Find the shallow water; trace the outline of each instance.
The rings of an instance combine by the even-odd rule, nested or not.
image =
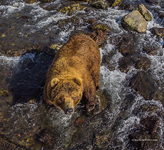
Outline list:
[[[156,116],[159,120],[159,125],[157,131],[158,148],[163,149],[164,140],[163,137],[164,121],[163,115],[164,108],[163,106],[164,102],[152,99],[146,100],[134,90],[128,86],[131,78],[140,70],[133,67],[126,73],[120,71],[118,63],[119,59],[123,57],[119,51],[117,44],[113,44],[111,40],[129,33],[121,27],[121,18],[129,12],[122,10],[117,10],[117,8],[109,8],[105,10],[89,8],[80,11],[76,11],[71,14],[65,14],[56,11],[63,5],[64,1],[60,0],[50,3],[44,4],[38,3],[28,4],[20,0],[7,0],[0,7],[0,30],[1,34],[0,67],[1,71],[0,76],[0,89],[3,93],[0,97],[0,102],[1,106],[0,111],[0,138],[5,137],[13,147],[20,147],[23,149],[51,149],[58,150],[66,149],[70,150],[79,149],[109,150],[120,149],[135,149],[130,140],[129,135],[137,130],[140,125],[140,120],[148,116]],[[87,113],[82,102],[78,105],[73,115],[67,117],[59,108],[47,108],[43,102],[42,95],[46,72],[54,57],[56,50],[53,51],[51,56],[46,47],[56,43],[64,44],[73,32],[78,30],[87,32],[88,20],[93,18],[99,22],[106,24],[111,28],[112,32],[108,33],[107,45],[100,49],[102,60],[104,56],[109,57],[109,64],[113,64],[114,70],[109,70],[108,66],[104,63],[101,64],[100,72],[101,74],[101,91],[105,94],[106,104],[104,109],[97,113],[93,112]],[[147,30],[145,34],[140,34],[132,32],[135,42],[137,52],[141,56],[148,57],[151,61],[151,66],[148,72],[158,83],[158,90],[164,91],[164,70],[164,56],[163,39],[154,35],[150,32],[150,28],[155,27],[164,27],[164,19],[159,18],[154,8],[163,9],[158,6],[154,6],[146,4],[153,17],[152,21],[148,22]],[[142,49],[146,45],[151,45],[159,49],[159,54],[152,56],[143,52]],[[67,24],[59,25],[59,21],[65,21],[75,17],[81,20],[77,22],[68,22]],[[53,9],[42,9],[53,6]],[[85,6],[88,2],[82,2]],[[113,55],[109,54],[113,51]]]

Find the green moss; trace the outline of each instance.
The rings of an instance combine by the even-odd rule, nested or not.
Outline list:
[[[8,96],[9,95],[9,91],[7,90],[5,90],[1,89],[0,92],[0,96]]]
[[[122,0],[115,0],[113,4],[112,3],[112,7],[114,7],[118,5],[118,4],[122,2]]]
[[[77,10],[82,10],[86,7],[84,6],[83,6],[78,3],[79,4],[74,4],[63,8],[59,10],[59,12],[66,13],[71,13]]]

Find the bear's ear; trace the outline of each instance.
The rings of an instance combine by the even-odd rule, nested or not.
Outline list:
[[[82,80],[79,76],[78,78],[75,78],[73,79],[75,83],[77,83],[80,87],[82,84]]]
[[[54,87],[59,81],[59,79],[57,78],[53,78],[51,81],[51,87]]]

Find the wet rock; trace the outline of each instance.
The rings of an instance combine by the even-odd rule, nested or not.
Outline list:
[[[124,57],[120,58],[118,63],[119,65],[119,67],[118,68],[122,71],[120,72],[124,72],[127,73],[134,65],[134,64],[133,60],[129,57]]]
[[[107,108],[108,104],[108,103],[111,99],[111,97],[106,93],[108,92],[104,90],[104,91],[99,90],[99,91],[96,92],[96,95],[98,99],[99,103],[99,112],[96,113],[99,113]]]
[[[52,131],[51,131],[47,129],[41,129],[43,130],[39,131],[40,132],[36,134],[35,139],[42,143],[46,144],[46,146],[47,144],[49,148],[52,148],[55,140],[54,136],[55,138],[54,132],[52,136],[52,134],[53,128],[52,130]]]
[[[49,48],[54,50],[58,50],[56,51],[60,50],[60,49],[63,45],[59,43],[55,44],[50,45],[50,47]]]
[[[147,71],[151,66],[151,61],[146,57],[141,57],[139,61],[136,63],[135,67],[138,69],[143,69],[141,70]]]
[[[151,21],[152,20],[152,16],[151,15],[144,5],[142,4],[140,4],[137,9],[142,15],[146,21]]]
[[[94,21],[94,23],[88,26],[88,28],[92,31],[94,32],[91,34],[91,37],[97,42],[99,46],[101,46],[105,43],[107,39],[107,35],[105,35],[111,31],[111,30],[109,26],[105,24],[99,23],[95,23]]]
[[[121,0],[106,0],[108,1],[110,6],[113,7],[117,6],[118,5],[123,1]]]
[[[134,53],[135,52],[135,48],[134,44],[133,37],[132,35],[127,35],[123,36],[119,49],[119,52],[124,56],[126,56]]]
[[[96,145],[97,145],[99,149],[107,149],[108,148],[108,144],[110,140],[109,138],[109,134],[105,134],[103,135],[96,135]]]
[[[107,1],[105,0],[94,0],[91,2],[91,6],[98,9],[107,9],[107,8],[109,5]]]
[[[141,119],[140,122],[142,130],[148,131],[147,132],[152,134],[156,132],[157,132],[157,130],[159,123],[159,118],[156,116],[148,116],[146,117]]]
[[[157,55],[161,52],[160,51],[158,47],[150,46],[144,46],[143,49],[143,51],[150,55]]]
[[[144,0],[148,3],[149,3],[153,4],[158,5],[158,0]]]
[[[94,23],[90,25],[89,24],[88,28],[93,31],[102,30],[103,32],[107,32],[107,33],[111,31],[110,27],[108,25],[100,23]]]
[[[132,3],[133,2],[129,2],[125,1],[124,3],[124,1],[120,4],[119,9],[131,11],[136,9],[137,5]]]
[[[69,14],[72,13],[77,10],[82,10],[86,7],[84,6],[83,6],[78,3],[77,4],[73,4],[63,8],[58,11],[58,12],[67,13]]]
[[[5,136],[1,135],[0,136],[0,146],[2,150],[25,150],[25,148],[20,147],[16,145],[12,142],[9,140],[7,140]]]
[[[155,94],[153,98],[157,101],[160,101],[164,107],[164,94],[162,89],[160,90],[158,90]]]
[[[129,86],[132,88],[142,96],[143,96],[145,100],[150,99],[152,99],[154,94],[155,94],[158,88],[158,85],[157,84],[149,74],[143,71],[141,71],[139,72],[131,78]]]
[[[140,124],[135,126],[135,127],[131,132],[129,135],[130,143],[130,149],[136,148],[141,149],[147,150],[150,149],[158,149],[160,136],[158,132],[159,132],[159,122],[160,120],[158,116],[154,115],[148,115],[144,117],[141,117],[140,122]]]
[[[53,2],[55,0],[39,0],[40,2],[45,3]]]
[[[161,11],[157,11],[158,15],[161,19],[164,18],[164,11],[160,10]]]
[[[121,22],[123,27],[126,29],[128,29],[139,32],[140,33],[144,33],[146,31],[147,27],[147,23],[145,19],[143,17],[138,10],[135,10],[131,12],[123,17]]]
[[[0,89],[0,96],[8,96],[9,95],[9,91],[8,90]]]
[[[156,134],[149,134],[145,131],[139,129],[135,129],[129,136],[129,141],[130,139],[129,145],[129,149],[138,149],[142,150],[157,149],[159,148],[159,143],[158,139],[160,139],[160,137]]]
[[[39,1],[40,0],[25,0],[25,3],[31,4]]]
[[[84,121],[83,117],[79,116],[78,119],[77,117],[74,123],[76,126],[80,126],[85,120]]]
[[[114,53],[116,52],[112,51],[111,54],[107,55],[104,55],[102,59],[102,64],[104,65],[111,71],[115,70],[115,65],[114,64],[110,62],[112,55],[116,54]]]
[[[158,36],[163,37],[164,35],[164,28],[160,28],[154,27],[150,29],[152,33]]]
[[[96,40],[96,42],[99,46],[99,47],[104,45],[107,39],[107,37],[106,32],[104,32],[101,30],[96,30],[98,31],[94,31],[91,35],[91,37],[95,42]]]

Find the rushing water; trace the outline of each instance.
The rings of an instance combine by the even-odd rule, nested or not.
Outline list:
[[[8,89],[13,93],[7,93],[8,97],[1,96],[1,107],[0,115],[1,123],[0,127],[1,131],[1,137],[5,136],[9,141],[18,147],[34,149],[87,149],[113,149],[136,149],[130,143],[129,136],[140,124],[140,119],[149,116],[156,116],[159,118],[158,135],[158,149],[163,149],[164,140],[163,138],[164,122],[162,114],[164,110],[162,102],[152,99],[146,100],[136,92],[128,86],[130,78],[140,70],[133,67],[126,73],[120,71],[118,63],[119,59],[123,57],[119,51],[117,46],[111,43],[111,39],[124,35],[129,33],[121,27],[121,18],[129,12],[127,11],[109,7],[107,10],[88,8],[80,11],[76,11],[71,14],[64,14],[57,11],[65,1],[59,0],[54,2],[43,4],[39,2],[28,4],[21,0],[7,0],[0,6],[1,42],[0,60],[1,72],[0,76],[2,80],[1,82],[0,89]],[[108,24],[112,31],[108,35],[107,43],[104,47],[100,49],[102,59],[106,56],[113,52],[109,63],[113,65],[114,70],[109,70],[107,66],[102,62],[100,70],[101,76],[101,90],[106,92],[107,106],[102,112],[95,114],[86,114],[83,104],[78,105],[75,112],[72,116],[65,116],[61,110],[57,108],[45,108],[42,99],[43,88],[45,80],[45,75],[49,66],[52,61],[54,54],[52,56],[41,50],[43,47],[54,43],[58,43],[62,44],[66,42],[72,33],[77,30],[87,30],[88,20],[93,18],[100,23]],[[152,35],[149,29],[153,27],[164,27],[164,19],[159,18],[154,9],[161,9],[160,6],[150,5],[146,4],[153,18],[152,21],[148,22],[147,30],[145,34],[140,34],[133,32],[137,52],[142,56],[148,57],[151,61],[151,66],[149,71],[153,79],[158,81],[158,89],[163,90],[164,82],[164,58],[163,39]],[[153,56],[142,52],[142,48],[146,45],[151,45],[159,49],[159,53]],[[69,22],[63,25],[59,25],[59,21],[65,21],[72,18],[79,18],[78,23]],[[151,114],[147,111],[143,111],[140,107],[145,108],[154,107]],[[24,53],[22,56],[12,56],[12,50],[17,54]],[[45,9],[51,6],[53,6],[53,9]],[[87,2],[82,2],[83,5],[87,5]],[[131,98],[126,98],[128,94]],[[16,103],[18,102],[27,102],[25,103]]]

